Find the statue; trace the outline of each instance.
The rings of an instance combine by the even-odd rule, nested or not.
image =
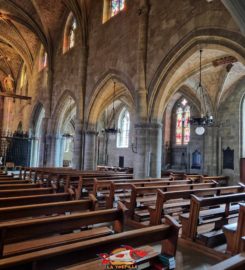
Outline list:
[[[6,91],[12,93],[14,92],[14,80],[10,74],[6,77],[5,77],[4,81],[2,82],[4,82],[4,86]]]

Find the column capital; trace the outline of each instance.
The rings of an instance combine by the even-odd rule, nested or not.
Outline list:
[[[90,135],[94,135],[98,136],[99,132],[95,130],[88,129],[84,131],[84,134]]]
[[[162,124],[158,123],[136,123],[135,125],[135,129],[157,129],[161,128],[160,129],[162,128]]]

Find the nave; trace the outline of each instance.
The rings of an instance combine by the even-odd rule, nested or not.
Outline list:
[[[244,269],[245,123],[245,9],[244,0],[8,0],[0,0],[0,239],[0,269],[71,269],[179,269],[189,270],[220,269]]]
[[[0,269],[116,269],[117,265],[125,267],[125,261],[121,259],[125,257],[131,265],[131,269],[175,269],[204,269],[205,265],[217,269],[222,269],[214,263],[221,262],[223,269],[243,269],[233,267],[245,265],[243,254],[245,245],[244,229],[245,209],[245,199],[244,184],[240,183],[232,186],[227,185],[228,177],[194,175],[172,172],[162,178],[132,179],[132,174],[122,171],[110,170],[85,171],[63,168],[20,168],[18,174],[10,173],[3,167],[0,176],[0,213],[1,249]],[[192,251],[200,260],[195,259],[185,262]],[[126,258],[127,248],[131,251],[130,256]]]

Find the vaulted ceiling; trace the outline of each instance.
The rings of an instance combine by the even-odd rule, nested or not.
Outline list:
[[[29,73],[32,70],[34,61],[41,44],[41,42],[49,53],[52,48],[52,41],[56,39],[57,30],[63,20],[67,14],[67,7],[65,2],[69,2],[70,1],[54,0],[50,1],[36,0],[0,0],[0,81],[8,74],[11,74],[14,79],[17,80],[20,68],[24,62]]]

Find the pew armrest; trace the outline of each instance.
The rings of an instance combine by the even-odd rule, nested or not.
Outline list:
[[[237,183],[243,188],[244,191],[245,188],[245,184],[241,183],[242,182]]]
[[[179,233],[181,226],[176,220],[168,215],[166,215],[165,218],[165,223],[171,226],[171,231],[169,236],[168,239],[163,240],[162,245],[162,252],[163,254],[167,254],[171,256],[175,256],[176,255],[177,245]]]
[[[152,226],[153,225],[157,225],[154,223],[156,223],[155,219],[156,213],[156,208],[152,206],[148,206],[148,209],[150,217],[150,225]]]
[[[96,210],[98,202],[97,198],[92,194],[89,194],[89,198],[92,202],[92,206],[91,210],[93,211]]]
[[[169,225],[174,226],[175,229],[179,231],[179,230],[182,226],[172,217],[168,215],[165,215],[165,223]]]

